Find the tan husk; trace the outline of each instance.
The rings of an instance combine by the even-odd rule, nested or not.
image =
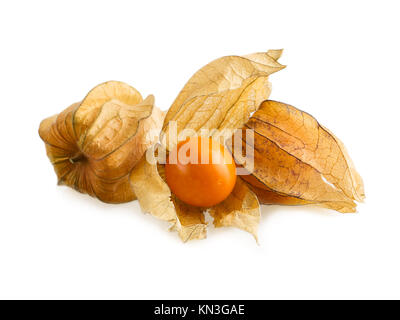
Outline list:
[[[214,207],[210,208],[210,214],[214,219],[214,223],[215,227],[236,227],[244,230],[252,234],[258,242],[257,232],[260,219],[260,209],[259,202],[256,195],[251,191],[247,184],[238,178],[234,189],[228,198]]]
[[[262,103],[259,109],[246,124],[244,128],[254,130],[254,141],[242,141],[243,149],[247,143],[254,146],[254,170],[251,175],[243,178],[252,185],[252,189],[258,196],[261,203],[268,204],[282,204],[295,205],[312,204],[336,210],[342,212],[355,212],[356,206],[354,201],[362,201],[365,197],[362,179],[355,169],[343,145],[338,138],[320,124],[310,115],[284,103],[269,100]]]
[[[79,103],[74,104],[59,114],[41,121],[39,135],[45,143],[47,154],[57,174],[59,184],[67,185],[79,191],[96,197],[102,201],[112,203],[118,203],[130,201],[136,198],[129,181],[129,173],[142,156],[146,149],[154,143],[154,139],[146,133],[153,129],[160,129],[164,116],[163,112],[154,106],[154,97],[150,96],[143,100],[139,92],[132,87],[122,82],[110,81],[99,85],[90,91],[86,97]]]
[[[281,57],[282,50],[271,50],[264,53],[256,53],[244,56],[229,56],[220,58],[208,64],[195,73],[181,91],[168,111],[164,121],[161,137],[162,146],[168,150],[176,144],[178,137],[170,136],[171,126],[176,122],[178,135],[185,129],[191,129],[193,134],[202,134],[201,129],[207,129],[212,131],[209,135],[213,136],[217,128],[221,134],[213,138],[218,139],[230,137],[234,130],[242,127],[263,100],[267,99],[271,90],[268,76],[284,68],[277,60]],[[183,203],[172,194],[162,177],[164,168],[155,164],[150,164],[144,157],[131,173],[131,181],[133,190],[137,194],[142,210],[173,224],[172,230],[176,230],[183,241],[206,238],[206,225],[203,212],[209,208],[198,208]],[[253,192],[239,178],[234,192],[222,203],[209,210],[214,217],[214,223],[217,227],[226,226],[235,226],[251,233],[256,237],[257,226],[259,218],[259,203]]]
[[[177,230],[182,241],[185,242],[196,239],[205,239],[207,235],[207,224],[204,216],[203,209],[189,205],[185,203],[180,200],[174,195],[170,198],[172,199],[176,212],[177,220],[176,218],[176,223],[172,226],[171,230]]]
[[[183,242],[190,240],[206,238],[206,228],[207,226],[202,209],[188,205],[182,202],[173,195],[165,181],[164,165],[157,166],[156,162],[153,155],[153,150],[149,150],[142,158],[132,171],[130,177],[132,187],[138,198],[139,203],[143,212],[148,213],[159,219],[170,222],[171,226],[170,230],[176,230]]]
[[[176,123],[178,135],[185,129],[189,129],[196,134],[200,134],[201,129],[213,130],[218,129],[222,138],[227,138],[232,134],[231,130],[241,128],[248,119],[251,113],[256,110],[261,102],[269,97],[271,89],[268,76],[284,68],[277,60],[281,56],[282,50],[271,50],[263,53],[256,53],[244,56],[228,56],[217,59],[202,68],[193,75],[181,91],[168,111],[163,123],[162,142],[168,149],[173,147],[177,140],[169,134],[170,126]]]
[[[207,235],[207,224],[204,213],[209,212],[215,227],[236,227],[251,233],[257,241],[257,230],[260,219],[260,204],[299,205],[315,205],[343,212],[356,212],[356,201],[362,201],[365,197],[362,179],[355,169],[342,142],[310,115],[284,103],[267,100],[271,90],[269,75],[284,68],[278,61],[283,50],[269,50],[268,52],[239,56],[227,56],[216,60],[203,67],[192,76],[176,98],[164,118],[164,113],[154,106],[154,96],[149,96],[144,100],[135,89],[121,82],[111,81],[95,87],[81,102],[72,105],[59,114],[42,121],[38,132],[46,145],[46,151],[58,177],[59,184],[64,184],[106,202],[117,203],[129,201],[137,198],[143,211],[170,223],[170,230],[176,231],[184,242],[196,239],[204,239]],[[171,136],[175,124],[178,134],[193,135],[208,135],[220,141],[231,137],[234,130],[254,130],[254,138],[242,138],[239,144],[240,157],[254,157],[254,169],[247,165],[253,162],[235,158],[239,164],[249,171],[249,175],[238,177],[233,191],[227,199],[212,208],[199,208],[183,203],[170,190],[165,179],[164,165],[157,162],[154,155],[158,152],[167,153],[182,137]],[[154,129],[157,135],[161,130],[160,144],[156,144],[157,136],[146,135]],[[236,157],[229,140],[226,145]],[[253,146],[253,153],[249,153],[248,145]]]
[[[164,165],[157,165],[154,159],[148,161],[152,156],[152,149],[147,153],[148,159],[145,154],[143,157],[131,172],[130,178],[133,190],[137,196],[139,203],[143,212],[148,213],[157,218],[171,223],[170,231],[177,231],[183,242],[191,240],[206,238],[207,232],[207,222],[206,224],[204,213],[209,208],[201,208],[192,206],[182,202],[171,192],[165,180]],[[259,203],[256,196],[249,188],[245,182],[238,178],[234,189],[232,193],[226,200],[215,206],[210,208],[210,213],[214,220],[215,227],[236,227],[251,233],[257,241],[257,230],[260,217],[260,212]]]

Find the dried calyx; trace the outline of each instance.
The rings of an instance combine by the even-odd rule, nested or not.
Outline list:
[[[118,203],[134,200],[136,197],[129,183],[129,173],[139,160],[148,147],[153,144],[155,139],[147,134],[150,130],[160,128],[164,114],[154,106],[154,97],[150,96],[143,100],[139,92],[132,87],[121,82],[111,81],[93,88],[80,103],[75,103],[59,114],[46,119],[40,124],[39,133],[45,143],[47,154],[57,174],[59,184],[67,185],[79,191],[96,197],[105,202]]]
[[[320,124],[310,115],[292,106],[279,102],[267,100],[263,102],[257,112],[253,114],[242,130],[254,130],[254,141],[242,141],[243,149],[248,143],[253,146],[254,169],[251,176],[242,176],[250,185],[259,198],[260,203],[267,204],[302,205],[315,205],[343,212],[355,212],[356,206],[355,201],[362,201],[365,197],[362,179],[356,170],[342,142],[331,132]]]
[[[343,212],[355,212],[356,201],[361,202],[365,197],[362,179],[355,169],[342,142],[310,115],[284,103],[268,100],[271,90],[269,76],[285,67],[278,62],[283,50],[270,50],[263,53],[223,57],[213,61],[196,72],[183,88],[165,115],[154,106],[154,97],[149,95],[144,101],[138,91],[124,83],[112,81],[97,86],[79,103],[74,104],[59,114],[44,120],[40,126],[39,133],[46,145],[47,154],[53,165],[60,184],[66,185],[110,203],[126,202],[137,198],[143,211],[171,223],[171,230],[176,230],[183,241],[206,238],[207,224],[204,213],[209,212],[216,227],[236,227],[249,232],[257,239],[257,230],[260,217],[260,204],[301,205],[315,205]],[[197,207],[184,203],[173,194],[166,183],[164,165],[148,157],[155,154],[159,132],[163,154],[172,148],[179,140],[177,136],[185,132],[186,136],[207,135],[219,141],[228,141],[225,145],[228,149],[232,146],[232,133],[250,130],[253,134],[250,140],[245,133],[235,144],[239,144],[239,153],[234,149],[230,149],[241,168],[248,171],[249,175],[237,177],[232,193],[223,201],[209,208]],[[153,129],[156,135],[148,135]]]

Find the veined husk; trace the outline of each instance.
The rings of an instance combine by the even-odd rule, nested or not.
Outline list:
[[[154,97],[150,95],[144,100],[136,89],[122,82],[110,81],[99,85],[92,89],[82,101],[72,105],[60,113],[42,121],[39,130],[39,135],[45,143],[47,154],[53,166],[58,178],[58,184],[70,186],[80,192],[88,194],[108,203],[120,203],[137,199],[129,181],[129,174],[147,149],[158,139],[148,134],[151,130],[159,131],[164,117],[164,113],[154,106]]]
[[[217,59],[208,64],[195,73],[189,80],[179,94],[169,109],[164,120],[163,129],[161,135],[163,145],[168,149],[172,148],[180,138],[171,135],[170,128],[175,125],[178,136],[183,133],[187,136],[196,135],[204,135],[204,131],[209,131],[209,135],[222,140],[229,138],[234,130],[242,127],[249,118],[251,113],[256,111],[261,102],[269,97],[271,92],[270,75],[286,67],[277,61],[282,54],[282,50],[269,50],[269,51],[240,56],[228,56]],[[171,131],[175,135],[175,130]]]
[[[165,178],[164,165],[156,165],[154,157],[152,161],[147,160],[152,157],[153,151],[146,154],[133,170],[130,177],[132,186],[136,193],[141,207],[144,212],[149,213],[157,218],[171,223],[170,231],[177,231],[183,242],[196,239],[204,239],[207,235],[207,223],[205,219],[204,212],[209,210],[210,214],[214,219],[214,225],[217,227],[224,227],[228,226],[240,228],[251,233],[257,240],[257,231],[260,218],[260,209],[258,199],[245,182],[238,178],[234,189],[230,196],[222,202],[210,208],[201,208],[189,205],[181,201],[172,193],[167,184]]]
[[[209,212],[216,227],[236,227],[251,233],[257,240],[257,230],[260,217],[260,204],[303,205],[315,205],[343,212],[353,212],[357,209],[355,201],[362,201],[365,197],[362,179],[355,169],[342,142],[310,115],[286,104],[268,100],[271,89],[269,78],[271,74],[284,68],[278,61],[283,50],[271,50],[264,53],[257,53],[244,56],[228,56],[213,61],[195,73],[179,94],[165,116],[154,104],[153,95],[143,99],[135,89],[121,82],[107,82],[96,87],[79,103],[74,104],[59,114],[44,120],[40,126],[39,133],[46,145],[47,154],[55,169],[59,182],[96,197],[105,202],[116,203],[138,199],[142,210],[171,223],[171,229],[176,231],[184,242],[195,239],[204,239],[207,235],[207,224],[204,213]],[[244,133],[239,143],[240,161],[232,148],[230,149],[239,165],[248,170],[249,175],[238,177],[234,190],[227,199],[213,207],[207,208],[194,207],[180,201],[171,191],[165,181],[164,165],[157,162],[154,156],[158,151],[167,152],[180,140],[192,135],[206,135],[223,142],[236,130],[254,130],[254,136],[250,141]],[[246,157],[254,157],[254,167],[247,165],[253,161],[246,161]],[[161,129],[161,144],[155,144]],[[154,129],[154,135],[146,135]],[[228,140],[227,147],[232,146]]]
[[[283,68],[276,60],[280,57],[281,51],[274,50],[267,53],[250,55],[243,57],[227,57],[216,60],[200,70],[189,80],[170,108],[164,120],[161,143],[168,151],[180,139],[179,134],[190,129],[182,138],[188,135],[204,135],[203,130],[209,129],[208,135],[217,139],[226,138],[224,130],[230,135],[235,130],[254,130],[253,140],[247,141],[247,136],[243,133],[239,148],[240,162],[248,171],[249,175],[240,176],[232,193],[225,201],[211,208],[197,208],[181,203],[171,192],[163,178],[163,166],[149,163],[143,159],[133,171],[131,177],[134,190],[143,195],[138,197],[142,209],[161,219],[171,222],[173,230],[177,231],[183,241],[205,238],[207,225],[204,218],[204,210],[209,212],[216,227],[233,226],[250,232],[257,240],[257,229],[260,218],[260,204],[303,205],[315,205],[343,212],[356,212],[356,201],[362,201],[365,197],[362,179],[355,169],[342,142],[310,115],[286,104],[263,99],[269,96],[270,90],[268,79],[269,72],[277,71]],[[177,127],[178,136],[172,137],[169,130],[173,124]],[[229,148],[237,161],[236,149]],[[230,147],[232,142],[229,138],[225,146]],[[242,76],[235,76],[237,81],[231,80],[233,74]],[[254,161],[247,161],[246,157],[253,157]],[[254,163],[254,167],[248,167],[249,163]],[[263,65],[257,70],[258,62]],[[243,60],[245,68],[240,69]],[[246,148],[250,144],[253,148]]]
[[[250,185],[252,189],[257,195],[261,203],[266,204],[301,205],[316,205],[343,212],[356,212],[356,201],[362,202],[365,197],[363,182],[355,168],[343,144],[337,137],[310,115],[292,106],[282,103],[268,100],[262,103],[258,111],[254,113],[243,129],[254,129],[254,139],[250,141],[242,140],[243,148],[248,144],[254,147],[254,153],[246,156],[254,158],[254,169],[251,176],[242,176]]]
[[[256,111],[261,102],[269,97],[271,88],[268,78],[271,74],[285,68],[277,61],[281,55],[282,50],[269,50],[271,51],[241,56],[227,56],[215,60],[199,70],[191,77],[169,109],[165,118],[161,135],[161,143],[166,150],[170,150],[179,140],[191,135],[204,135],[203,130],[210,130],[207,135],[219,140],[229,137],[235,129],[241,128],[248,120],[252,112]],[[205,220],[204,212],[209,211],[216,227],[231,226],[240,228],[249,232],[257,238],[257,228],[260,217],[260,211],[258,199],[252,190],[239,178],[232,193],[225,201],[211,208],[198,208],[183,203],[172,194],[163,177],[163,166],[147,161],[145,155],[132,172],[131,177],[132,185],[143,211],[147,212],[160,219],[168,221],[172,224],[171,230],[176,230],[183,241],[206,238],[207,224]],[[175,124],[178,136],[173,136],[176,132],[172,129]],[[186,135],[179,137],[182,132]]]

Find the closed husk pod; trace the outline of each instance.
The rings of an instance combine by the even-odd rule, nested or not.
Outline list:
[[[39,135],[45,143],[47,155],[51,162],[57,175],[59,184],[69,186],[80,192],[88,194],[108,203],[120,203],[137,199],[129,183],[129,174],[146,150],[156,139],[152,133],[159,131],[163,121],[164,113],[154,106],[154,96],[148,96],[144,101],[139,92],[132,87],[122,82],[111,81],[99,85],[92,89],[80,103],[75,103],[60,113],[42,121],[39,130]]]

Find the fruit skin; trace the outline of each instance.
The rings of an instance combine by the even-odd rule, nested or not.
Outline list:
[[[235,163],[230,153],[219,143],[211,138],[201,137],[193,137],[181,142],[170,152],[167,163],[165,167],[166,181],[171,190],[179,199],[188,204],[199,207],[208,207],[216,205],[226,199],[232,191],[236,182],[236,168]],[[208,159],[208,163],[202,163],[201,159]]]

